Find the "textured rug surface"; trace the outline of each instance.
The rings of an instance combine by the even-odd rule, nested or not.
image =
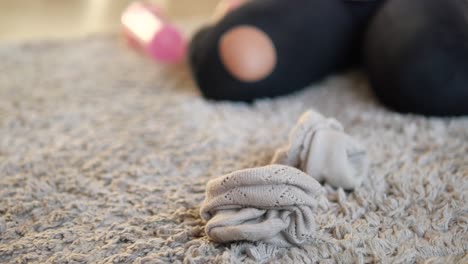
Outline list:
[[[303,91],[283,98],[259,101],[253,105],[209,102],[201,98],[184,67],[163,67],[156,65],[125,47],[116,37],[104,36],[64,42],[42,42],[34,44],[5,44],[0,47],[0,262],[99,263],[235,263],[243,261],[247,263],[353,263],[380,262],[411,263],[416,262],[445,263],[468,263],[468,119],[426,118],[389,112],[376,103],[363,77],[355,73],[332,77]],[[224,245],[213,243],[207,239],[199,212],[207,180],[240,169],[268,164],[277,148],[286,144],[289,131],[303,111],[313,108],[342,122],[347,132],[361,140],[368,149],[371,161],[370,172],[362,187],[351,193],[325,186],[331,210],[317,215],[317,237],[303,248],[277,248],[267,244],[241,242]]]

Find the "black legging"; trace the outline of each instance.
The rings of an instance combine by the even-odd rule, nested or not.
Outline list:
[[[345,69],[362,61],[368,71],[372,86],[377,96],[384,104],[397,111],[418,113],[430,115],[468,115],[468,2],[464,0],[378,0],[374,1],[332,0],[253,0],[251,2],[229,14],[216,25],[203,29],[193,38],[190,49],[190,60],[194,77],[204,95],[209,99],[251,101],[258,98],[278,96],[296,91],[332,73]],[[265,32],[274,43],[278,59],[275,69],[268,77],[256,82],[244,82],[233,77],[225,68],[219,56],[218,44],[221,37],[229,30],[239,25],[251,25]]]
[[[428,115],[468,115],[468,0],[389,0],[387,4],[378,12],[371,24],[365,40],[365,58],[366,66],[373,89],[380,101],[389,107],[398,111],[417,113]]]

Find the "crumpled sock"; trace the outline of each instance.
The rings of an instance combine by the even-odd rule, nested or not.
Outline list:
[[[295,167],[303,171],[319,181],[324,181],[332,186],[350,190],[360,186],[367,175],[369,163],[366,150],[363,145],[356,140],[345,133],[342,126],[337,120],[330,118],[325,118],[320,114],[310,109],[301,116],[296,126],[292,129],[290,134],[289,145],[276,151],[272,164],[281,164]]]
[[[326,210],[328,201],[324,194],[324,190],[318,181],[327,181],[331,186],[353,189],[360,185],[367,174],[368,162],[366,151],[362,145],[344,132],[340,123],[334,119],[328,119],[311,110],[303,114],[295,127],[291,131],[289,144],[276,152],[271,165],[263,167],[237,171],[212,180],[208,182],[205,199],[201,207],[201,216],[207,222],[206,233],[214,241],[222,243],[237,241],[260,241],[279,246],[296,246],[304,244],[313,237],[316,231],[315,220],[316,210],[319,205],[322,209]]]
[[[268,165],[270,166],[241,170],[212,180],[207,184],[206,197],[201,207],[201,216],[207,222],[206,233],[212,240],[221,243],[244,240],[249,241],[262,241],[279,246],[288,246],[301,245],[313,237],[316,229],[315,224],[314,211],[318,205],[326,209],[327,201],[323,187],[314,179],[300,170],[289,166],[279,165]]]

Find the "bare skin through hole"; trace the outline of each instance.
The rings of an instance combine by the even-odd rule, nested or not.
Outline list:
[[[238,26],[225,33],[221,38],[219,44],[220,57],[226,69],[232,76],[241,81],[246,82],[255,82],[260,81],[268,77],[273,71],[277,62],[276,50],[272,41],[266,33],[256,27],[250,26]]]

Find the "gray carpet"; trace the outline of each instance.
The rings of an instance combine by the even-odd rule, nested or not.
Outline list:
[[[440,119],[398,114],[387,111],[374,101],[364,78],[356,73],[330,78],[300,93],[273,100],[262,100],[252,105],[208,102],[201,98],[183,67],[167,68],[158,66],[129,50],[113,36],[102,36],[73,41],[1,45],[0,50],[0,262],[77,263],[165,263],[236,263],[242,261],[249,263],[349,263],[388,262],[468,263],[468,118]],[[303,248],[277,248],[269,245],[240,242],[226,245],[212,243],[207,239],[199,212],[206,182],[212,178],[238,169],[267,164],[276,149],[287,142],[287,133],[301,113],[311,107],[344,123],[347,132],[361,140],[368,148],[371,161],[370,174],[362,187],[351,194],[325,186],[331,209],[317,216],[317,237]]]

